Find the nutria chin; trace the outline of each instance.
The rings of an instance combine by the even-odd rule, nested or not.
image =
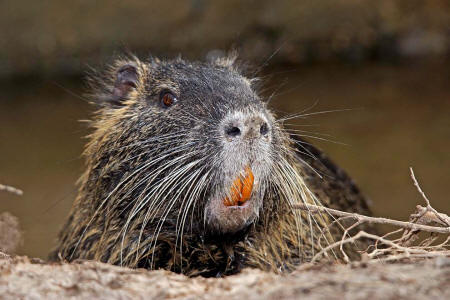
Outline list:
[[[92,100],[100,105],[91,124],[94,130],[85,149],[86,169],[80,180],[79,192],[69,216],[60,233],[57,247],[51,254],[51,258],[71,261],[78,259],[90,259],[124,266],[157,269],[161,268],[190,275],[216,276],[236,273],[244,267],[250,267],[283,272],[311,259],[313,255],[336,236],[336,231],[325,229],[332,219],[323,213],[314,215],[292,209],[290,205],[304,202],[364,213],[368,212],[365,200],[349,177],[314,147],[290,134],[282,127],[283,119],[277,119],[257,93],[255,86],[256,80],[243,76],[233,57],[221,58],[209,63],[189,62],[180,58],[166,61],[153,58],[144,61],[132,57],[118,60],[105,71],[93,76],[89,81],[94,91]]]

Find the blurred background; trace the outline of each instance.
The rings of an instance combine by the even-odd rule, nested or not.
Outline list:
[[[76,181],[83,169],[82,149],[88,129],[80,120],[88,119],[93,109],[84,97],[83,75],[91,67],[100,67],[117,54],[132,52],[144,58],[150,54],[168,59],[179,54],[188,59],[204,60],[236,48],[241,59],[257,70],[265,82],[263,96],[277,93],[270,105],[280,114],[299,112],[310,107],[309,112],[334,111],[288,122],[308,126],[300,127],[314,144],[325,151],[352,176],[372,202],[372,210],[376,215],[401,219],[407,218],[417,204],[424,204],[409,178],[409,166],[414,167],[418,179],[435,208],[448,214],[450,210],[448,187],[450,180],[450,2],[446,0],[325,0],[303,1],[298,0],[258,1],[219,0],[159,1],[2,1],[0,6],[0,182],[25,190],[22,197],[0,191],[0,212],[8,211],[19,218],[25,239],[17,253],[45,258],[71,206],[76,193]]]

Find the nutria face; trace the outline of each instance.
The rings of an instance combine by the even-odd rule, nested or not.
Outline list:
[[[126,164],[118,166],[128,173],[138,172],[139,179],[132,189],[136,199],[119,199],[123,202],[130,202],[136,209],[132,211],[135,216],[142,211],[157,219],[176,221],[178,227],[196,229],[214,234],[233,234],[243,230],[257,220],[265,204],[265,196],[270,184],[270,176],[275,158],[274,147],[281,142],[281,134],[271,114],[254,90],[250,81],[238,73],[231,65],[219,64],[190,63],[180,60],[165,62],[154,60],[148,63],[137,61],[118,63],[114,71],[113,87],[110,93],[103,96],[108,104],[101,112],[101,116],[109,127],[104,134],[115,135],[121,150],[126,148]],[[114,157],[108,158],[106,153],[103,160],[118,159]]]

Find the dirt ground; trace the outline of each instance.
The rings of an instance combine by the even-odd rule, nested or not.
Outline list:
[[[436,259],[406,264],[370,264],[305,266],[291,274],[282,276],[255,270],[246,270],[240,274],[223,278],[192,278],[162,270],[154,271],[124,268],[96,262],[81,262],[70,264],[51,264],[21,256],[12,257],[2,253],[0,257],[0,293],[2,299],[95,299],[298,299],[304,297],[313,299],[450,299],[450,258],[440,257]]]

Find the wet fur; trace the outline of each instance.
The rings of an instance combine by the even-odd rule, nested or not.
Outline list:
[[[276,120],[272,120],[274,133],[272,159],[279,161],[264,184],[265,189],[264,206],[255,222],[237,234],[211,232],[204,225],[204,201],[212,192],[213,185],[226,179],[213,171],[219,165],[210,152],[217,147],[212,132],[220,119],[230,110],[255,109],[267,110],[268,118],[272,118],[270,111],[257,98],[253,106],[246,99],[255,97],[253,81],[241,75],[234,62],[234,57],[221,59],[213,63],[192,63],[179,59],[171,61],[150,60],[145,62],[133,57],[118,60],[105,71],[92,77],[90,81],[93,92],[92,99],[100,105],[91,124],[93,130],[85,151],[86,169],[79,182],[79,192],[68,218],[59,235],[58,244],[51,257],[56,260],[92,259],[119,265],[152,269],[162,268],[190,275],[212,276],[232,274],[247,266],[278,272],[290,271],[297,265],[309,260],[320,248],[330,243],[339,231],[328,232],[324,229],[333,219],[326,215],[314,215],[290,209],[291,204],[303,202],[334,207],[343,210],[368,213],[365,200],[348,176],[317,149],[302,140],[290,136]],[[117,71],[123,65],[132,63],[138,69],[138,86],[124,99],[110,99]],[[188,109],[196,111],[194,116],[180,106],[169,113],[159,108],[154,102],[159,92],[166,87],[193,100],[202,98]],[[189,92],[181,89],[171,78],[181,81],[192,81]],[[233,101],[211,103],[209,99],[221,99],[235,97]],[[174,177],[174,172],[184,170],[179,177]],[[146,161],[158,161],[146,167]],[[199,140],[203,135],[208,141]]]

